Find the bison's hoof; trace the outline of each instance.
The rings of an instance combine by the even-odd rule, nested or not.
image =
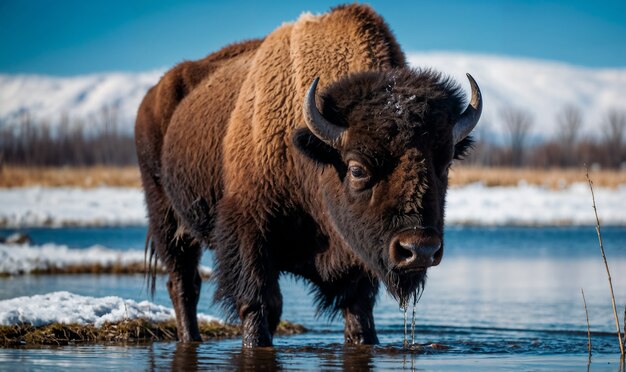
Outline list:
[[[273,346],[271,337],[255,335],[249,335],[242,338],[242,348],[268,347]]]
[[[376,334],[360,334],[350,335],[346,334],[344,338],[346,344],[357,345],[374,345],[379,343],[378,339]]]

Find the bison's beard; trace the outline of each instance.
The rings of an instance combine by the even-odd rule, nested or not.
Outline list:
[[[382,279],[382,280],[386,287],[388,292],[393,298],[397,300],[402,308],[406,307],[411,298],[417,300],[423,291],[426,280],[426,269],[418,272],[401,273],[394,270],[389,270]]]

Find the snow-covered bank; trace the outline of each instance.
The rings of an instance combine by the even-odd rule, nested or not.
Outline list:
[[[126,320],[141,319],[156,322],[168,320],[175,318],[173,309],[146,301],[137,302],[129,299],[125,299],[115,296],[109,296],[100,298],[78,295],[68,292],[60,291],[47,294],[21,297],[0,301],[0,325],[13,325],[29,323],[35,326],[40,326],[54,323],[69,324],[92,324],[99,328],[106,322],[118,322]],[[201,321],[219,321],[219,319],[212,316],[200,313],[197,318]]]
[[[116,265],[121,266],[127,266],[144,263],[144,251],[116,251],[99,246],[95,246],[85,249],[72,249],[64,245],[46,244],[39,246],[0,244],[0,274],[27,274],[33,272],[41,272],[53,270],[59,271],[70,266],[91,266],[95,265],[106,266]]]
[[[466,186],[451,188],[448,193],[448,202],[446,210],[446,220],[447,224],[468,225],[495,226],[517,225],[523,226],[562,225],[595,225],[595,218],[589,186],[585,183],[576,183],[566,188],[559,190],[553,190],[540,186],[520,184],[516,187],[486,187],[481,184],[477,183]],[[626,226],[626,184],[615,189],[601,188],[594,188],[596,203],[601,223],[605,225],[613,225]]]
[[[42,226],[103,226],[142,225],[146,224],[146,213],[142,190],[133,188],[119,188],[103,187],[91,189],[71,188],[54,188],[29,187],[23,188],[0,189],[0,226],[13,227]]]
[[[591,225],[595,223],[588,186],[584,183],[574,184],[564,189],[554,190],[541,186],[521,185],[514,187],[487,187],[478,183],[449,189],[446,213],[446,223],[453,224],[497,226],[512,225]],[[67,188],[33,188],[0,189],[0,226],[10,227],[57,226],[102,226],[139,225],[146,224],[146,215],[142,191],[138,189],[124,188],[103,188],[89,189]],[[626,226],[626,184],[614,189],[596,188],[596,200],[601,221],[604,225],[617,225]]]
[[[138,250],[120,251],[99,246],[95,246],[85,249],[73,249],[64,245],[46,244],[39,246],[0,244],[0,275],[15,275],[33,273],[56,273],[73,272],[77,273],[86,272],[105,272],[109,271],[122,272],[137,272],[142,273],[144,269],[144,252]],[[212,273],[210,268],[201,265],[200,271],[203,276],[208,276]]]

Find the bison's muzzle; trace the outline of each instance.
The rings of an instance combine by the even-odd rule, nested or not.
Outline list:
[[[443,248],[441,239],[436,231],[430,228],[412,229],[402,231],[392,238],[389,249],[389,255],[391,262],[398,271],[409,271],[424,270],[429,267],[438,265],[441,261],[443,254]]]

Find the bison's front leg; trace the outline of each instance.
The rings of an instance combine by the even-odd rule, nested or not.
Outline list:
[[[262,289],[258,292],[260,296],[258,300],[244,299],[240,300],[237,307],[242,327],[242,345],[245,347],[272,346],[272,339],[279,322],[282,309],[282,298],[276,281],[275,285],[269,284],[273,289],[267,288]]]
[[[351,287],[346,289],[348,295],[342,309],[345,321],[344,338],[346,344],[377,344],[378,342],[373,316],[373,309],[375,302],[378,289],[378,282],[368,277],[364,276],[357,281],[355,286],[353,282]]]
[[[282,298],[278,283],[278,272],[274,266],[269,248],[270,244],[266,241],[257,224],[247,218],[250,214],[233,212],[228,202],[222,202],[219,218],[217,222],[213,240],[216,251],[216,262],[215,273],[217,281],[217,289],[215,295],[216,301],[221,302],[232,315],[237,314],[240,318],[242,329],[242,342],[244,347],[271,346],[274,333],[280,320],[282,309]]]
[[[355,307],[356,308],[345,309],[344,312],[345,325],[344,334],[345,344],[377,344],[378,340],[375,328],[372,311],[371,308],[369,311],[361,308]]]

